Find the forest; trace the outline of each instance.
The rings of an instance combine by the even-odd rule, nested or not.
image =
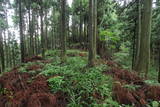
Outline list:
[[[160,107],[160,0],[0,0],[0,107]]]

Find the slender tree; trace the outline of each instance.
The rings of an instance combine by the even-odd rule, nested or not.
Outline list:
[[[159,84],[160,82],[160,50],[159,52],[159,68],[158,79]],[[160,39],[159,41],[159,51],[160,49]]]
[[[66,59],[66,0],[61,0],[61,55],[62,61],[63,63]]]
[[[24,39],[23,28],[22,17],[23,19],[22,12],[22,4],[21,0],[19,0],[19,19],[20,17],[19,24],[20,34],[20,38],[21,52],[21,62],[24,62],[24,55],[25,57],[24,53],[25,55],[24,48]]]
[[[0,55],[1,63],[1,67],[0,72],[1,70],[4,71],[5,67],[5,63],[4,54],[3,41],[2,31],[0,27]]]
[[[89,66],[94,66],[96,57],[96,42],[97,28],[97,0],[90,0],[89,3],[89,13],[90,11],[89,16],[89,53],[88,62]]]
[[[43,19],[44,16],[43,11],[43,1],[41,1],[40,8],[40,15],[41,29],[41,46],[42,56],[44,59],[45,55],[45,41],[44,32]]]

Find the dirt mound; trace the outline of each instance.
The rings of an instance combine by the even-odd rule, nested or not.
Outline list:
[[[24,61],[25,63],[29,62],[33,62],[45,60],[40,56],[32,56],[34,57],[25,58]]]
[[[61,96],[59,93],[59,96],[51,94],[48,85],[47,80],[48,78],[44,76],[41,75],[41,76],[34,77],[27,73],[21,73],[16,70],[12,70],[14,71],[12,72],[5,73],[1,78],[0,76],[0,87],[2,91],[0,93],[0,107],[6,107],[4,106],[15,107],[65,107],[66,101],[66,100],[60,101],[64,102],[60,105],[59,104],[59,98],[65,98],[65,96]]]

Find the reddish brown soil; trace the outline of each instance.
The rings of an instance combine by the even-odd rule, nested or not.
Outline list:
[[[53,61],[51,60],[42,60],[41,62],[45,64],[51,63]]]
[[[151,101],[160,101],[160,86],[151,86],[146,84],[143,79],[138,76],[135,72],[130,72],[126,70],[120,69],[117,64],[113,62],[108,62],[110,63],[106,63],[111,67],[111,70],[104,72],[106,75],[110,75],[114,78],[115,82],[113,86],[113,95],[114,99],[118,101],[121,104],[135,104],[135,107],[146,107],[146,104],[148,104],[150,100]],[[135,90],[124,87],[128,84],[129,85],[136,85],[138,86]]]
[[[42,69],[44,67],[41,65],[31,65],[33,66],[29,66],[25,69],[28,71],[36,71]]]
[[[84,57],[88,56],[87,55],[87,53],[79,53],[79,56]]]
[[[47,77],[41,76],[33,77],[29,74],[27,73],[22,73],[18,72],[18,68],[17,70],[16,68],[12,70],[12,72],[5,73],[4,75],[0,77],[0,84],[1,88],[5,88],[7,90],[4,92],[0,93],[0,107],[39,107],[65,107],[66,105],[66,97],[63,95],[62,97],[62,93],[58,93],[54,95],[50,93],[50,92],[47,81]]]
[[[45,60],[40,56],[35,56],[31,57],[25,58],[24,62],[26,63],[29,62],[33,62]]]

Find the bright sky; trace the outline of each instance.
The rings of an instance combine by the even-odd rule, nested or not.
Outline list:
[[[67,0],[68,3],[70,7],[71,7],[73,0]]]

